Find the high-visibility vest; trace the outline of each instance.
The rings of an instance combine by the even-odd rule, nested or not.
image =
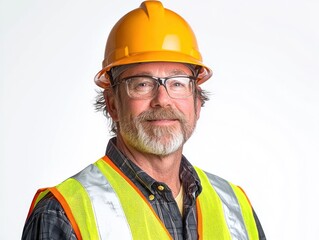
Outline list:
[[[109,158],[105,156],[75,175],[55,187],[38,190],[30,207],[29,216],[37,203],[49,192],[53,194],[62,206],[69,220],[78,239],[159,239],[163,240],[172,238],[168,231],[151,206],[149,202],[141,192],[114,164]],[[207,173],[195,167],[197,173],[200,179],[203,190],[196,200],[198,231],[199,239],[207,240],[214,239],[218,240],[231,239],[246,240],[244,239],[259,240],[258,232],[253,214],[252,208],[244,192],[238,187],[214,175]]]

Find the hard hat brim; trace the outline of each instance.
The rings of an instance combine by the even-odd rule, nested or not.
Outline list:
[[[108,61],[104,62],[104,67],[95,76],[94,80],[97,85],[102,88],[109,88],[110,84],[110,76],[107,74],[112,67],[124,65],[136,63],[159,62],[169,62],[184,63],[196,65],[201,67],[201,69],[198,76],[197,83],[201,84],[208,80],[212,75],[212,70],[206,66],[202,64],[202,62],[197,59],[185,54],[180,53],[172,51],[160,51],[156,52],[147,52],[129,55],[122,58],[116,61],[112,62],[112,60]],[[107,62],[111,62],[108,65]]]

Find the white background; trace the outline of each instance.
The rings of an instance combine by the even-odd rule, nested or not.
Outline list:
[[[189,1],[163,0],[164,6],[179,13],[189,22],[197,36],[204,62],[214,70],[214,78],[203,84],[203,88],[212,92],[211,99],[203,109],[197,130],[185,147],[185,154],[192,163],[244,187],[262,223],[268,239],[315,239],[318,235],[318,198],[319,122],[319,64],[318,1],[312,0],[225,1],[203,0]],[[96,87],[93,82],[94,75],[100,68],[103,57],[105,43],[110,29],[123,14],[139,6],[140,1],[74,0],[1,0],[0,11],[1,22],[0,59],[0,105],[1,209],[0,226],[2,239],[19,239],[32,197],[38,188],[54,185],[77,172],[103,155],[109,137],[106,119],[93,108]]]

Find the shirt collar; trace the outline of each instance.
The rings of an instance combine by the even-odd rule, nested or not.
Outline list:
[[[145,172],[136,165],[130,160],[117,148],[116,143],[116,137],[109,140],[106,150],[106,154],[111,160],[131,181],[136,180],[138,181],[146,188],[152,193],[154,193],[155,186],[159,186],[159,183],[151,177]],[[198,196],[202,189],[199,178],[195,170],[186,157],[182,156],[181,164],[180,169],[180,179],[182,180],[185,193],[191,194],[194,196]]]

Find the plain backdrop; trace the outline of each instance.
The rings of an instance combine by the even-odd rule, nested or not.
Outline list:
[[[319,32],[319,2],[314,0],[223,1],[205,0],[188,1],[174,0],[162,0],[164,6],[177,12],[187,20],[195,32],[205,63],[213,69],[214,77],[201,86],[211,93],[211,99],[203,109],[196,131],[185,147],[185,155],[192,163],[243,187],[248,195],[259,217],[268,238],[273,240],[314,239],[318,236],[318,198],[319,122]],[[32,198],[38,188],[56,185],[104,155],[105,148],[109,138],[108,123],[101,113],[96,113],[93,106],[97,88],[92,79],[100,69],[108,34],[115,22],[127,12],[139,6],[142,1],[72,0],[1,0],[0,11],[1,24],[0,55],[0,106],[1,110],[0,127],[1,215],[0,219],[1,239],[19,239]]]

